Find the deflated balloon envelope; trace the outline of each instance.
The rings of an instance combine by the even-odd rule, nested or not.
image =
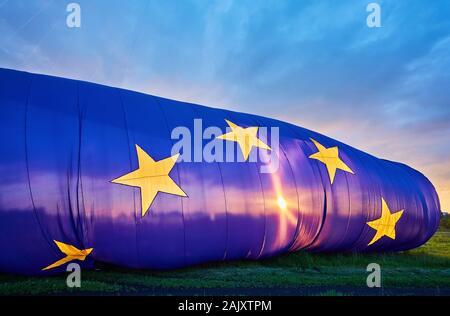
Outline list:
[[[79,81],[0,69],[0,168],[2,177],[0,185],[0,271],[28,274],[44,274],[64,271],[67,262],[75,262],[88,267],[97,261],[133,268],[169,269],[203,262],[239,259],[257,259],[293,251],[398,251],[420,246],[432,236],[439,224],[440,206],[435,189],[424,175],[405,165],[377,158],[320,134],[283,122],[263,117],[196,105]],[[192,146],[190,156],[185,146],[181,152],[172,152],[179,139],[173,135],[176,130],[190,133]],[[230,158],[209,162],[204,155],[209,149],[222,150],[222,156]],[[199,133],[207,138],[193,137]]]

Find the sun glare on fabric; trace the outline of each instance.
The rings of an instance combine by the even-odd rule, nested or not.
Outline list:
[[[285,200],[284,198],[280,196],[277,201],[278,205],[281,208],[279,209],[285,210],[287,209],[287,205]]]

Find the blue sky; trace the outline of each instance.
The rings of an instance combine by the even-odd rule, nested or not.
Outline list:
[[[381,5],[381,28],[369,28],[366,24],[366,5],[371,1],[229,0],[150,0],[118,1],[96,0],[74,1],[81,5],[81,28],[67,28],[66,23],[66,5],[72,1],[54,0],[0,0],[0,67],[30,71],[90,81],[196,103],[274,117],[323,133],[380,157],[403,162],[425,173],[437,187],[444,210],[450,210],[450,2],[421,0],[375,1]]]

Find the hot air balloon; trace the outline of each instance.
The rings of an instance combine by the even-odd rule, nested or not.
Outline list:
[[[335,252],[398,251],[419,247],[432,236],[439,225],[440,207],[435,188],[423,174],[403,164],[381,159],[315,132],[279,120],[192,104],[96,84],[5,69],[0,69],[0,249],[0,271],[34,275],[63,272],[68,262],[77,262],[87,268],[97,261],[130,268],[169,269],[205,262],[241,259],[258,259],[295,251]],[[233,159],[185,159],[187,148],[177,151],[180,140],[173,136],[177,128],[195,134],[199,119],[204,127],[215,127],[207,137],[193,138],[191,157],[199,147],[201,152],[212,148]],[[275,167],[262,171],[268,164],[263,155],[276,157]]]

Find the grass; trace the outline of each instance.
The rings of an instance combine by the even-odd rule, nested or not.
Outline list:
[[[101,266],[96,270],[87,270],[82,272],[82,288],[68,288],[65,281],[66,275],[38,278],[0,274],[0,295],[45,295],[52,294],[75,295],[79,294],[130,295],[191,294],[197,295],[210,294],[247,294],[256,295],[279,294],[296,294],[337,296],[357,294],[415,294],[419,293],[434,294],[450,293],[450,217],[442,219],[439,230],[426,244],[416,249],[399,253],[379,254],[314,254],[301,252],[293,253],[261,261],[240,261],[208,264],[172,271],[161,272],[156,271],[130,270],[107,266]],[[380,264],[382,271],[382,289],[375,290],[367,288],[366,283],[367,274],[366,266],[373,262]]]

